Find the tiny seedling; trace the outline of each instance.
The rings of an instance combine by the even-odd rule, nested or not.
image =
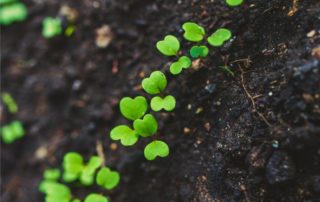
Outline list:
[[[142,118],[144,119],[138,119],[134,121],[133,125],[135,130],[140,136],[145,137],[151,136],[155,134],[156,133],[158,128],[158,124],[156,120],[153,115],[149,114],[146,115]]]
[[[163,55],[168,56],[173,56],[177,55],[178,52],[180,48],[180,43],[178,39],[175,36],[171,35],[167,35],[164,39],[164,40],[157,42],[156,46],[157,48]]]
[[[184,35],[183,35],[186,40],[194,42],[198,42],[202,40],[205,34],[205,32],[204,28],[197,24],[192,22],[185,22],[182,27],[185,32]]]
[[[232,7],[241,5],[243,2],[243,0],[226,0],[226,2],[229,6],[233,6]]]
[[[175,108],[176,102],[176,101],[174,97],[170,95],[166,96],[167,97],[162,98],[158,96],[152,98],[151,103],[151,109],[154,111],[159,111],[163,109],[167,111],[171,111]]]
[[[114,188],[119,184],[120,180],[120,175],[117,171],[113,171],[111,170],[107,167],[104,167],[100,169],[97,174],[96,181],[98,185],[103,187],[108,190],[110,190]]]
[[[70,189],[66,186],[60,183],[49,183],[45,188],[44,193],[46,194],[45,201],[48,202],[69,202],[71,198],[71,193]]]
[[[167,80],[165,75],[160,71],[155,71],[151,73],[150,77],[143,79],[142,83],[142,87],[147,93],[152,95],[161,93],[166,87],[167,85]]]
[[[216,47],[222,46],[224,43],[226,41],[230,39],[232,35],[231,31],[225,28],[220,28],[214,32],[209,38],[208,36],[208,43],[213,46]]]
[[[169,155],[169,148],[167,144],[165,142],[157,140],[154,140],[145,147],[144,151],[144,155],[147,160],[153,160],[158,156],[163,158]]]
[[[101,166],[102,162],[101,158],[97,156],[92,156],[89,161],[88,163],[83,169],[81,173],[80,180],[81,184],[86,185],[92,185],[94,181],[94,176],[97,169]]]
[[[4,93],[1,94],[1,97],[3,102],[7,107],[10,113],[14,113],[18,112],[18,107],[15,101],[9,93],[4,92]]]
[[[5,144],[9,144],[12,143],[18,139],[22,138],[24,136],[25,132],[23,126],[20,121],[14,121],[9,124],[2,127],[1,128],[1,135],[2,139]]]
[[[5,25],[9,25],[15,22],[17,22],[24,21],[26,18],[28,13],[27,8],[23,3],[18,2],[2,1],[0,7],[0,24]]]
[[[61,34],[62,32],[62,23],[60,19],[58,18],[46,17],[43,21],[42,23],[43,25],[42,33],[43,37],[47,38],[51,38]]]
[[[63,180],[66,182],[72,182],[78,179],[80,175],[83,168],[84,168],[84,164],[83,159],[81,155],[75,152],[70,152],[66,154],[65,155],[63,159],[63,169],[64,167]]]
[[[185,56],[181,56],[178,60],[178,61],[175,62],[170,65],[170,72],[174,75],[180,74],[182,70],[182,69],[186,69],[190,67],[191,65],[191,61],[189,57]]]
[[[49,184],[56,183],[57,183],[58,179],[60,178],[61,174],[59,170],[60,169],[46,169],[43,175],[44,181],[43,179],[39,185],[39,191],[43,193],[46,193],[47,187],[51,185]]]
[[[231,69],[229,66],[225,65],[221,66],[219,66],[220,69],[229,75],[233,77],[235,76],[235,74]]]
[[[92,193],[90,194],[85,198],[84,202],[108,202],[109,200],[105,197],[104,196],[99,194]]]
[[[138,139],[138,135],[137,132],[132,129],[126,125],[119,125],[112,129],[110,133],[110,138],[113,140],[120,140],[120,141],[123,146],[131,146],[136,143]]]
[[[190,54],[192,57],[193,58],[203,58],[207,57],[207,56],[209,52],[209,50],[207,46],[201,45],[203,46],[193,46],[190,50]]]
[[[135,120],[140,118],[146,113],[148,106],[147,102],[145,97],[141,96],[138,96],[133,99],[129,97],[125,97],[121,99],[120,104],[120,110],[123,116],[130,120]]]

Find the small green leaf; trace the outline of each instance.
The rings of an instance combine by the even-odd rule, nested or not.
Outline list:
[[[5,25],[9,25],[13,23],[13,22],[17,22],[25,20],[27,16],[28,12],[27,8],[24,4],[17,2],[15,3],[10,4],[3,6],[1,4],[0,9],[0,24]]]
[[[84,202],[108,202],[109,200],[105,197],[99,194],[92,193],[90,194],[86,197]]]
[[[192,22],[185,22],[182,27],[185,32],[183,36],[184,36],[185,39],[194,42],[198,42],[202,40],[204,35],[205,35],[205,31],[204,28],[197,24]]]
[[[66,186],[62,184],[58,183],[50,183],[52,184],[48,184],[46,188],[45,193],[48,195],[59,197],[64,197],[69,198],[71,197],[71,193],[70,189]]]
[[[139,119],[135,120],[133,125],[135,130],[139,135],[143,137],[147,137],[152,135],[156,133],[158,126],[158,124],[156,120],[153,115],[149,114],[146,115],[142,118],[144,119]]]
[[[96,181],[98,185],[103,187],[107,189],[108,190],[110,190],[116,187],[119,183],[120,179],[120,175],[119,173],[115,171],[111,171],[109,168],[105,167],[101,169],[100,169],[97,175],[96,180]]]
[[[194,58],[200,58],[198,57],[204,58],[208,55],[209,51],[209,49],[205,46],[193,46],[190,50],[190,55]]]
[[[69,152],[64,155],[63,164],[64,171],[63,176],[63,180],[66,182],[70,182],[74,181],[78,178],[84,167],[83,159],[81,155],[75,152]]]
[[[224,42],[230,39],[232,35],[231,31],[225,28],[220,28],[214,32],[209,38],[208,36],[208,43],[213,46],[215,47],[219,47],[219,46],[223,45]]]
[[[173,96],[169,95],[164,98],[157,96],[153,98],[152,97],[151,104],[151,109],[154,111],[159,111],[163,109],[167,111],[171,111],[175,108],[176,102],[175,98]]]
[[[182,69],[186,69],[190,67],[191,65],[191,61],[189,57],[185,56],[181,56],[178,61],[175,62],[170,65],[170,71],[173,75],[177,75],[177,74],[181,73]]]
[[[45,198],[45,202],[70,202],[70,198],[69,197],[61,196],[57,196],[47,195]]]
[[[120,104],[120,110],[123,116],[130,120],[135,120],[143,116],[147,110],[148,107],[146,99],[142,96],[138,96],[133,99],[129,97],[125,97],[121,99]]]
[[[55,36],[60,35],[62,33],[62,29],[61,20],[58,18],[46,17],[43,21],[43,26],[42,33],[43,37],[47,38],[51,38]]]
[[[156,45],[157,49],[163,54],[167,56],[172,56],[177,55],[178,52],[180,48],[180,43],[178,39],[175,36],[171,35],[167,35],[162,41],[158,41]]]
[[[153,71],[149,78],[147,78],[143,79],[142,83],[142,87],[147,93],[151,94],[151,95],[160,93],[166,88],[167,82],[166,76],[160,71]]]
[[[15,101],[9,93],[4,92],[4,93],[1,94],[2,101],[5,103],[8,108],[8,109],[10,113],[14,113],[18,112],[18,106]]]
[[[57,181],[60,178],[61,174],[61,173],[59,169],[46,169],[44,173],[44,179],[47,180]]]
[[[125,125],[119,125],[112,129],[110,136],[112,140],[120,140],[122,145],[126,146],[130,146],[136,143],[138,139],[138,134],[133,130],[127,126]]]
[[[157,156],[161,157],[165,157],[169,155],[169,149],[168,145],[164,142],[163,141],[155,140],[147,145],[144,150],[144,154],[146,159],[149,160],[154,160]]]
[[[101,166],[102,162],[101,158],[97,156],[92,156],[89,161],[88,163],[83,169],[80,176],[80,182],[84,185],[92,185],[94,181],[94,175],[97,169]]]
[[[230,6],[238,6],[242,4],[243,2],[243,0],[226,0],[226,3]]]

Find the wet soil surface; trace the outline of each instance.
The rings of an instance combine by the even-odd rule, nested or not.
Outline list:
[[[96,153],[97,143],[102,142],[106,158],[106,164],[121,173],[122,179],[118,188],[110,193],[97,188],[87,190],[75,184],[71,186],[74,195],[81,198],[92,190],[107,194],[113,202],[128,201],[144,202],[199,201],[203,202],[220,201],[320,201],[320,4],[318,0],[303,1],[257,0],[247,1],[240,7],[228,8],[222,0],[184,1],[169,0],[65,1],[26,1],[30,14],[26,21],[2,28],[1,53],[1,78],[2,90],[11,93],[19,105],[19,112],[12,116],[3,107],[1,119],[2,125],[18,118],[26,128],[26,137],[12,144],[4,145],[1,141],[1,196],[3,202],[31,202],[43,201],[44,196],[38,192],[37,186],[41,179],[43,170],[49,167],[60,167],[63,154],[69,151],[76,151],[87,157]],[[173,113],[158,113],[159,133],[156,138],[164,140],[170,145],[171,153],[169,157],[147,163],[143,156],[143,147],[151,140],[141,140],[133,147],[125,148],[109,139],[109,133],[112,127],[120,123],[129,123],[119,115],[118,103],[122,96],[144,95],[139,86],[142,78],[154,70],[162,69],[168,73],[168,66],[171,59],[160,55],[155,48],[155,43],[167,34],[175,34],[183,42],[182,51],[186,54],[191,45],[183,40],[181,26],[186,21],[196,21],[210,33],[220,27],[228,27],[234,34],[232,40],[221,48],[211,48],[209,57],[197,63],[177,77],[170,75],[167,92],[177,98],[177,107]],[[57,16],[62,5],[67,5],[77,11],[76,31],[73,37],[62,36],[46,41],[41,35],[41,20],[47,16]],[[104,25],[109,25],[114,36],[108,48],[98,48],[95,43],[96,30]],[[235,73],[234,77],[224,73],[219,66],[228,64]]]

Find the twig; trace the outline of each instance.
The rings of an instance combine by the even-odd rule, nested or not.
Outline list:
[[[96,150],[98,155],[102,161],[102,166],[105,166],[105,157],[104,153],[103,146],[100,140],[97,140],[96,145]]]

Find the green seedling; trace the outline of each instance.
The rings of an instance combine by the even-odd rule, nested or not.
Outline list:
[[[5,4],[12,3],[16,1],[17,0],[0,0],[0,5],[3,6]]]
[[[120,104],[120,110],[123,116],[130,120],[135,120],[142,117],[146,112],[148,107],[148,105],[146,100],[147,99],[142,96],[138,96],[133,99],[129,97],[125,97],[121,99]]]
[[[222,46],[224,43],[226,41],[230,39],[232,35],[231,31],[225,28],[221,28],[217,30],[209,37],[208,38],[208,43],[213,46],[216,47]]]
[[[39,185],[39,191],[43,193],[46,193],[47,187],[51,185],[49,184],[53,184],[57,183],[58,179],[60,178],[61,174],[59,170],[60,169],[46,169],[43,175],[44,178]]]
[[[14,113],[18,112],[18,107],[15,101],[10,94],[5,92],[6,93],[2,93],[1,96],[3,102],[7,107],[10,113]]]
[[[197,24],[192,22],[185,22],[182,27],[185,32],[184,35],[183,35],[186,40],[194,42],[198,42],[202,40],[205,34],[205,32],[204,28]]]
[[[159,51],[166,56],[173,56],[177,55],[178,52],[180,48],[180,43],[178,39],[175,36],[171,35],[167,35],[164,39],[164,40],[157,42],[156,46]]]
[[[135,130],[140,136],[145,137],[151,136],[155,134],[157,132],[158,124],[156,120],[153,115],[149,114],[146,115],[142,118],[144,119],[138,119],[134,121],[133,125]]]
[[[84,202],[108,202],[109,200],[105,197],[99,194],[92,193],[90,194],[86,197]]]
[[[135,131],[129,127],[125,125],[119,125],[112,129],[110,133],[110,138],[113,140],[120,140],[121,144],[124,146],[131,146],[136,143],[138,139],[138,135],[136,131]]]
[[[71,198],[71,193],[70,189],[66,186],[60,183],[49,183],[45,188],[44,193],[46,194],[45,201],[46,202],[69,202]]]
[[[72,202],[81,202],[81,200],[79,199],[73,199]]]
[[[23,137],[25,133],[23,126],[20,121],[13,121],[8,125],[1,127],[1,135],[2,139],[5,144],[9,144],[12,143],[18,139],[19,139]]]
[[[233,77],[235,76],[235,74],[231,69],[229,66],[225,65],[223,66],[219,66],[220,69],[229,75]]]
[[[233,6],[232,7],[241,5],[243,2],[243,0],[226,0],[226,2],[229,6]]]
[[[182,70],[182,69],[186,69],[190,67],[191,65],[191,61],[189,57],[185,56],[181,56],[178,60],[178,61],[175,62],[170,65],[170,72],[174,75],[180,74]]]
[[[47,38],[51,38],[61,34],[62,32],[62,24],[60,19],[58,18],[46,17],[43,21],[42,23],[43,25],[42,33],[43,37]]]
[[[152,95],[160,93],[166,88],[167,84],[167,80],[165,75],[160,71],[155,71],[151,73],[150,77],[143,79],[142,83],[142,87],[147,93]]]
[[[78,179],[85,165],[84,164],[83,159],[81,155],[75,152],[70,152],[66,154],[65,155],[63,161],[63,169],[64,167],[63,180],[66,182],[72,182]]]
[[[209,52],[209,48],[208,50],[207,46],[201,45],[203,46],[193,46],[190,50],[190,55],[194,58],[203,58],[207,57],[207,56]]]
[[[92,156],[89,161],[88,163],[83,169],[80,176],[80,180],[81,184],[86,185],[92,185],[94,181],[94,176],[97,169],[101,166],[102,162],[101,158],[97,156]]]
[[[175,108],[176,102],[176,101],[174,97],[170,95],[166,96],[167,97],[162,98],[158,96],[152,98],[151,103],[151,109],[154,111],[159,111],[163,109],[167,111],[171,111]]]
[[[5,25],[9,25],[15,22],[17,22],[24,21],[26,18],[28,13],[27,8],[24,4],[18,2],[14,3],[10,3],[11,2],[5,1],[3,2],[1,2],[0,13],[0,24]],[[8,4],[5,3],[9,3],[11,4]],[[1,5],[4,4],[5,4],[7,5]]]
[[[169,155],[169,148],[167,144],[165,142],[157,140],[154,140],[145,147],[144,151],[144,155],[147,160],[153,160],[158,156],[163,158]]]
[[[105,168],[101,168],[98,173],[96,179],[96,181],[98,185],[103,187],[108,190],[110,190],[114,188],[119,184],[120,180],[120,175],[117,171],[113,171],[108,168],[109,167],[103,167]]]

